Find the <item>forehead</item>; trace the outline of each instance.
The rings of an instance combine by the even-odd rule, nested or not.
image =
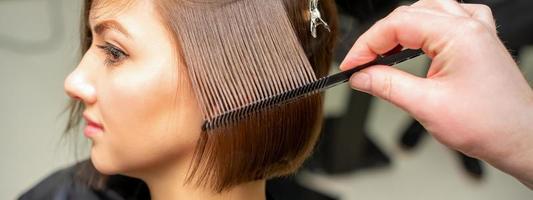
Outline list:
[[[100,18],[106,18],[114,16],[127,9],[131,7],[137,2],[139,2],[139,0],[88,0],[87,5],[90,10],[89,11],[89,19],[94,20]]]

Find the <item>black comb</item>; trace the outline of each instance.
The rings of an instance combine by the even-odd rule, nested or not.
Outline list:
[[[203,131],[214,129],[237,121],[249,115],[274,106],[278,106],[295,100],[299,98],[318,93],[340,84],[347,82],[354,73],[371,66],[376,65],[387,65],[392,66],[416,57],[424,53],[420,50],[415,50],[408,49],[386,56],[381,56],[374,60],[366,64],[361,65],[349,70],[321,78],[317,80],[299,87],[255,102],[221,114],[210,120],[205,121],[202,127]]]

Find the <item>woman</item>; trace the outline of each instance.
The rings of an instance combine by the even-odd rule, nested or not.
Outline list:
[[[205,3],[211,6],[222,6],[243,1],[225,1],[219,5],[217,1],[180,1],[176,0],[136,1],[86,0],[85,4],[83,26],[81,39],[84,55],[78,67],[65,79],[65,90],[72,99],[71,116],[67,129],[75,129],[81,118],[87,123],[83,134],[92,141],[90,163],[81,164],[69,171],[67,177],[76,174],[76,180],[67,182],[81,183],[92,191],[106,191],[117,184],[117,174],[139,179],[147,184],[152,199],[265,199],[265,180],[274,177],[287,175],[295,171],[309,155],[318,137],[321,114],[321,96],[312,96],[281,107],[275,112],[264,112],[215,134],[209,135],[201,129],[204,118],[198,98],[197,91],[188,74],[187,49],[182,48],[184,35],[189,31],[180,29],[180,6],[185,3]],[[286,12],[290,24],[316,75],[320,77],[325,75],[330,62],[335,35],[336,15],[332,0],[320,2],[320,10],[323,18],[330,24],[331,33],[319,28],[318,38],[312,38],[310,27],[309,1],[284,0],[281,11]],[[76,187],[64,188],[58,190],[71,192]],[[131,190],[120,194],[131,196]],[[277,54],[276,49],[269,49],[270,53]]]

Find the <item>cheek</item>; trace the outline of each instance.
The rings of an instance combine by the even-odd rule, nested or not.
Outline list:
[[[120,130],[128,130],[138,132],[153,132],[156,127],[154,122],[160,122],[163,117],[169,117],[169,109],[174,106],[173,98],[178,89],[172,85],[168,74],[153,72],[137,72],[131,70],[119,72],[111,78],[110,82],[102,87],[107,87],[100,91],[99,102],[104,120],[108,123],[111,129]]]
[[[186,92],[179,92],[177,81],[181,81],[170,67],[151,67],[143,69],[136,69],[132,68],[127,71],[117,71],[99,92],[100,94],[98,102],[104,125],[106,129],[99,149],[96,143],[94,150],[95,156],[108,157],[101,160],[109,160],[119,171],[130,170],[136,168],[144,168],[172,158],[179,158],[193,151],[200,131],[201,117],[194,113],[199,113],[195,106],[191,106],[191,94]]]

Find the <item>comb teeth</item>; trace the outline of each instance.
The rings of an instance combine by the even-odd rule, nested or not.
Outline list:
[[[321,89],[326,87],[327,77],[325,77],[318,80],[300,87],[269,97],[260,100],[252,103],[233,110],[231,110],[215,117],[211,120],[206,121],[202,127],[204,131],[226,126],[249,116],[275,106],[279,106],[295,101],[300,98],[313,95],[322,91]]]

